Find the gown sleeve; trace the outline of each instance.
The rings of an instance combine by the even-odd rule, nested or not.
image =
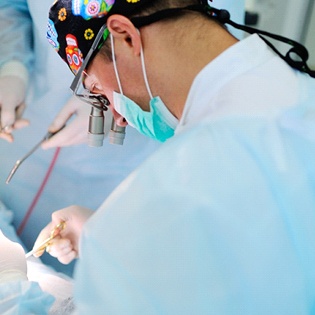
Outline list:
[[[26,80],[28,72],[31,70],[33,57],[33,40],[32,19],[28,9],[27,1],[23,0],[17,0],[13,1],[7,0],[0,0],[0,36],[1,40],[0,51],[0,62],[1,74],[5,73],[6,74],[16,75]]]

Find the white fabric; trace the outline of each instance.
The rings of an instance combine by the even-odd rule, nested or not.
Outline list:
[[[242,115],[255,116],[259,115],[271,118],[278,115],[279,112],[296,104],[298,96],[296,74],[284,63],[280,63],[278,58],[266,45],[262,45],[258,35],[253,35],[231,47],[205,67],[194,81],[186,103],[180,124],[176,131],[179,132],[188,125],[199,123],[206,116],[210,116],[210,119],[214,120],[231,115],[240,116]],[[266,80],[267,70],[272,74],[274,80]],[[266,65],[262,72],[259,66],[262,64]],[[285,81],[282,76],[285,75]],[[281,84],[274,84],[278,82]]]
[[[19,243],[11,241],[8,237],[5,236],[2,230],[0,230],[0,284],[8,281],[27,280],[27,267],[25,259],[23,247]]]
[[[85,227],[81,243],[81,258],[76,271],[76,288],[75,295],[79,314],[179,314],[305,315],[314,314],[315,296],[315,197],[315,120],[315,80],[293,70],[267,48],[264,42],[255,35],[232,47],[202,70],[195,80],[189,94],[184,115],[176,134],[123,182],[92,217]],[[93,265],[89,273],[85,271]]]

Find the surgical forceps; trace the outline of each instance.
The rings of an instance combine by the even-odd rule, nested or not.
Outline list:
[[[10,128],[14,128],[13,127],[12,125],[5,125],[5,126],[0,128],[0,133],[7,133],[7,132]]]
[[[51,241],[59,235],[61,231],[65,228],[66,224],[66,222],[65,221],[61,221],[58,225],[55,226],[51,232],[49,237],[43,241],[40,245],[35,248],[32,249],[32,250],[25,254],[25,258],[27,259],[28,258],[34,254],[42,250],[45,250],[50,244],[51,246]]]
[[[11,132],[14,128],[14,123],[10,124],[11,125],[6,125],[2,126],[0,121],[0,133],[6,133]],[[16,106],[15,112],[16,116],[16,120],[20,119],[22,116],[25,106],[26,105],[22,104],[17,107]],[[1,107],[0,109],[0,119],[1,117]]]
[[[9,174],[6,180],[6,184],[8,184],[11,180],[13,176],[21,164],[32,154],[38,149],[43,142],[49,139],[57,133],[64,128],[64,126],[55,132],[47,132],[43,139],[38,143],[24,156],[21,159],[17,160],[15,164]]]

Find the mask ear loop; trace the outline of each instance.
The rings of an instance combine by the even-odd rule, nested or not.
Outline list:
[[[144,54],[141,39],[140,37],[140,54],[141,64],[144,80],[147,91],[150,97],[150,99],[153,99],[153,96],[149,85],[147,76],[146,71],[144,59]],[[114,69],[115,74],[119,89],[121,94],[123,94],[122,86],[120,80],[117,68],[117,65],[115,55],[114,40],[112,34],[110,33],[111,48],[112,56],[113,61]],[[138,30],[137,30],[139,35],[140,35],[140,31]]]
[[[141,35],[139,30],[137,28],[138,33],[140,37],[140,55],[142,70],[145,83],[147,91],[149,95],[151,100],[153,99],[153,96],[149,85],[147,76],[146,71],[144,58],[144,54],[141,39]]]
[[[110,32],[111,49],[113,62],[114,70],[116,78],[118,84],[119,90],[122,95],[124,95],[123,92],[122,87],[118,73],[116,61],[114,45],[114,40],[112,35]]]

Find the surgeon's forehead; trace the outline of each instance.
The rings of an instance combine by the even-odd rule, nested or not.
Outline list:
[[[111,87],[113,79],[116,83],[116,78],[114,74],[114,70],[113,66],[112,61],[108,60],[105,59],[102,54],[98,53],[97,53],[95,57],[93,59],[88,65],[85,71],[91,79],[87,82],[94,82],[100,86],[98,87],[103,86],[101,87],[106,88]]]

